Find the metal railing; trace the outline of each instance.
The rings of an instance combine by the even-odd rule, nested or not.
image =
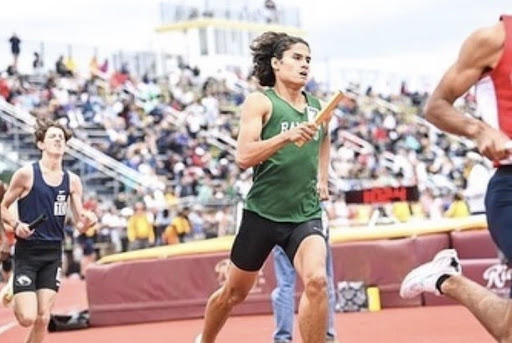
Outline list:
[[[76,138],[71,138],[68,142],[68,147],[67,152],[72,156],[88,164],[108,176],[122,183],[131,188],[143,187],[153,189],[159,189],[163,190],[166,185],[155,177],[143,174],[127,166]],[[36,118],[27,112],[16,107],[6,102],[5,100],[0,98],[0,118],[16,127],[17,127],[28,133],[33,133],[35,129]]]

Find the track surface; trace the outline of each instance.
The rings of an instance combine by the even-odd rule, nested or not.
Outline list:
[[[387,309],[374,313],[366,313],[336,314],[336,324],[340,343],[490,343],[495,342],[466,309],[460,306],[432,306],[408,308]],[[48,334],[44,343],[183,343],[192,342],[202,324],[202,320],[185,320],[178,321],[122,326],[94,328],[89,329]],[[243,316],[230,318],[218,339],[218,343],[272,343],[273,320],[272,316]],[[87,308],[87,301],[85,291],[85,283],[79,280],[67,279],[63,284],[58,297],[54,313],[66,313]],[[0,308],[0,343],[22,343],[27,330],[16,325],[14,316],[9,309]],[[295,327],[296,338],[295,342],[301,342]]]

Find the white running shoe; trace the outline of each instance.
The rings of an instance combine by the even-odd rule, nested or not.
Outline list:
[[[2,303],[3,306],[7,307],[11,304],[13,297],[13,272],[11,272],[11,274],[7,282],[4,286],[0,291],[0,299]]]
[[[202,343],[202,334],[200,334],[197,336],[196,337],[194,341],[194,343]]]
[[[430,292],[440,296],[442,295],[437,288],[436,283],[442,275],[457,275],[461,274],[461,269],[456,250],[452,249],[446,249],[437,253],[431,261],[419,266],[408,273],[402,282],[400,290],[400,296],[407,299],[417,296],[424,292]]]

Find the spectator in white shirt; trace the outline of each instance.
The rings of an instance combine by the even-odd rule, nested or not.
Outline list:
[[[469,172],[466,179],[466,186],[463,192],[464,197],[468,205],[471,214],[485,214],[485,206],[484,202],[486,193],[487,185],[491,176],[491,172],[484,164],[483,157],[475,152],[471,151],[466,154],[467,167],[466,167]]]

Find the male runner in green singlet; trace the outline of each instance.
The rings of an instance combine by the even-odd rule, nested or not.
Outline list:
[[[196,343],[212,343],[225,323],[233,307],[243,301],[251,289],[259,270],[275,245],[281,246],[294,266],[304,285],[304,292],[300,301],[298,318],[302,343],[318,343],[325,339],[327,316],[326,257],[326,245],[325,234],[322,228],[320,200],[328,198],[327,183],[330,143],[329,135],[325,125],[317,126],[312,120],[321,107],[320,101],[303,90],[308,78],[311,57],[309,45],[303,39],[282,33],[266,32],[255,39],[251,46],[255,74],[261,86],[270,87],[264,91],[250,94],[243,104],[236,160],[241,169],[254,168],[253,185],[247,197],[241,225],[231,252],[231,265],[226,283],[210,297],[206,309],[203,331],[196,339]],[[298,142],[305,144],[301,147],[296,146]]]

